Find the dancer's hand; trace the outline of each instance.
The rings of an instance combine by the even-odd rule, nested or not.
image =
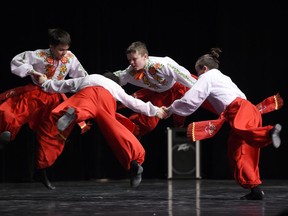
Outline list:
[[[170,115],[168,111],[167,107],[162,106],[158,111],[156,115],[158,118],[163,119],[168,119],[166,118],[170,117]]]
[[[44,74],[42,74],[38,76],[37,79],[38,83],[41,85],[47,80],[47,76]]]
[[[170,117],[172,113],[170,112],[169,107],[162,106],[161,109],[163,109],[165,111],[166,115],[165,114],[164,119],[166,119]]]
[[[161,108],[159,108],[157,113],[156,116],[161,119],[164,119],[167,115],[167,113]]]
[[[39,72],[38,72],[33,69],[34,70],[29,71],[28,75],[29,74],[30,75],[37,76],[41,76],[44,74]]]

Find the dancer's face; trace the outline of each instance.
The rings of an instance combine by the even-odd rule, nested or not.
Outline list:
[[[138,51],[134,52],[132,52],[128,54],[127,53],[127,58],[129,62],[129,63],[135,70],[139,70],[144,68],[146,64],[147,58],[148,60],[148,55],[146,54],[142,55],[138,53]]]

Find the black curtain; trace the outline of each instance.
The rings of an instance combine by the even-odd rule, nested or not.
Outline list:
[[[287,17],[284,3],[277,1],[251,5],[245,2],[199,1],[183,2],[179,1],[171,3],[154,0],[142,2],[132,1],[108,1],[90,3],[81,2],[76,5],[70,5],[58,3],[51,8],[51,5],[41,6],[31,4],[2,6],[5,13],[0,14],[2,22],[1,40],[2,44],[1,56],[0,91],[26,84],[30,79],[17,77],[10,72],[10,61],[17,54],[26,50],[33,50],[41,48],[48,48],[47,35],[47,28],[59,27],[67,30],[72,35],[72,42],[71,51],[77,56],[84,67],[91,74],[127,68],[128,64],[125,54],[125,50],[132,41],[140,40],[146,42],[151,56],[169,56],[194,73],[194,65],[197,58],[214,47],[220,47],[223,52],[220,58],[220,70],[232,78],[235,82],[246,95],[250,101],[256,104],[265,98],[279,92],[284,100],[284,107],[280,110],[263,116],[263,125],[278,123],[283,125],[282,140],[282,145],[279,149],[275,149],[271,146],[261,149],[260,170],[262,178],[288,178],[288,174],[285,170],[285,159],[288,152],[287,138],[287,115],[286,106],[287,96],[286,81],[284,77],[286,66],[287,34],[285,29]],[[94,124],[91,130],[84,135],[80,135],[79,129],[76,127],[65,147],[64,151],[53,166],[48,171],[53,180],[66,180],[100,178],[126,178],[127,174],[115,158],[99,131],[98,126]],[[34,133],[24,124],[16,139],[0,152],[1,181],[31,181],[34,172],[35,146]],[[154,131],[142,138],[142,142],[147,152],[143,176],[147,178],[167,178],[167,139],[166,128],[172,125],[170,120],[163,120]],[[221,131],[212,139],[206,140],[201,143],[201,154],[202,176],[206,178],[232,178],[227,159],[226,139],[230,127],[224,125]],[[201,109],[187,118],[186,125],[195,120],[204,120],[217,117],[206,111]],[[134,87],[129,85],[124,88],[130,93],[134,92]]]

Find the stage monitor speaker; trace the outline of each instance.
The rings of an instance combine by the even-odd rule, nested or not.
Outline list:
[[[167,128],[168,142],[168,176],[167,174],[168,179],[173,179],[188,178],[199,179],[201,178],[200,169],[200,141],[193,142],[192,140],[188,139],[186,134],[187,128]]]

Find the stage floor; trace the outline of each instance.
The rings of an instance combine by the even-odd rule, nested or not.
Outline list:
[[[233,180],[209,180],[203,179],[199,180],[191,179],[182,180],[178,179],[172,180],[144,180],[138,188],[130,188],[128,180],[109,180],[67,181],[53,182],[56,187],[56,190],[48,190],[42,184],[37,182],[21,183],[0,183],[0,215],[24,215],[73,216],[91,215],[120,216],[142,216],[146,215],[157,216],[179,216],[193,215],[200,216],[210,215],[249,216],[259,216],[266,215],[280,216],[288,215],[288,180],[263,180],[262,187],[265,193],[265,199],[261,201],[245,201],[238,199],[249,192],[239,187]]]

